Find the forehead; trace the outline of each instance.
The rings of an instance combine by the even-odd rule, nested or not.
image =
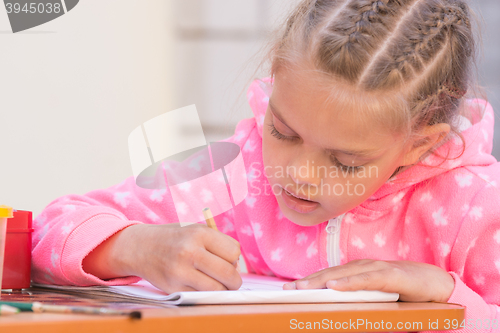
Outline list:
[[[356,92],[341,85],[336,85],[329,82],[316,73],[310,71],[294,72],[282,68],[275,75],[273,92],[270,101],[271,111],[282,120],[306,142],[327,149],[350,150],[368,150],[379,151],[395,144],[399,136],[387,126],[387,113],[380,104],[379,98]]]

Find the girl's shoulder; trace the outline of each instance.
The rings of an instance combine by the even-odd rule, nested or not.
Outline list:
[[[437,211],[441,208],[441,213],[447,215],[451,220],[460,221],[470,218],[476,218],[475,214],[481,213],[481,216],[492,215],[500,216],[500,162],[488,165],[480,166],[476,165],[459,167],[441,174],[427,181],[417,185],[412,196],[412,200],[414,204],[424,211],[432,210]]]

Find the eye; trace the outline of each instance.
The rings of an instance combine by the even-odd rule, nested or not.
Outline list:
[[[363,166],[362,165],[358,166],[348,166],[344,164],[341,163],[334,155],[330,155],[330,158],[333,164],[337,167],[341,169],[341,171],[348,173],[353,173],[353,174],[360,170]]]
[[[271,135],[280,140],[292,141],[296,139],[297,139],[297,137],[287,136],[284,135],[277,131],[277,130],[274,125],[275,124],[268,124]]]

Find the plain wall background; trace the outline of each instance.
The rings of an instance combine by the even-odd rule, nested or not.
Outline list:
[[[246,87],[254,76],[255,67],[261,59],[258,53],[276,24],[297,0],[83,0],[72,11],[56,20],[17,34],[12,34],[6,13],[0,6],[0,204],[7,204],[19,209],[32,210],[36,216],[51,200],[69,193],[83,194],[94,189],[109,187],[132,175],[128,154],[127,139],[129,133],[141,123],[165,112],[195,103],[207,138],[212,141],[231,136],[237,121],[252,114],[246,102]],[[484,56],[480,64],[481,84],[486,87],[490,101],[496,110],[500,110],[500,19],[500,0],[475,0],[471,5],[484,16]],[[495,153],[500,158],[500,122],[497,118]]]
[[[172,12],[169,1],[146,0],[84,0],[68,13],[55,20],[23,32],[12,34],[6,12],[2,4],[0,11],[0,203],[10,205],[17,209],[31,210],[36,215],[51,201],[62,195],[73,193],[82,194],[97,188],[108,187],[121,181],[132,174],[128,154],[127,137],[132,130],[146,120],[173,109],[172,76]]]
[[[479,63],[480,83],[485,89],[487,93],[489,102],[491,103],[496,114],[495,121],[495,133],[493,149],[493,154],[499,161],[500,157],[500,119],[498,116],[500,113],[500,37],[499,33],[500,29],[500,0],[475,0],[472,4],[473,9],[477,11],[481,19],[484,46],[482,55]]]

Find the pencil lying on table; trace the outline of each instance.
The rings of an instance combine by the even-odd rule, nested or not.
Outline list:
[[[140,311],[124,311],[99,307],[68,306],[64,305],[55,305],[45,304],[38,302],[29,303],[21,302],[5,302],[1,301],[0,305],[6,305],[14,307],[22,311],[42,312],[61,313],[93,314],[104,315],[126,315],[132,318],[136,319],[140,319],[142,315]]]
[[[0,315],[7,315],[19,313],[20,311],[18,308],[3,304],[1,304],[0,307]]]

